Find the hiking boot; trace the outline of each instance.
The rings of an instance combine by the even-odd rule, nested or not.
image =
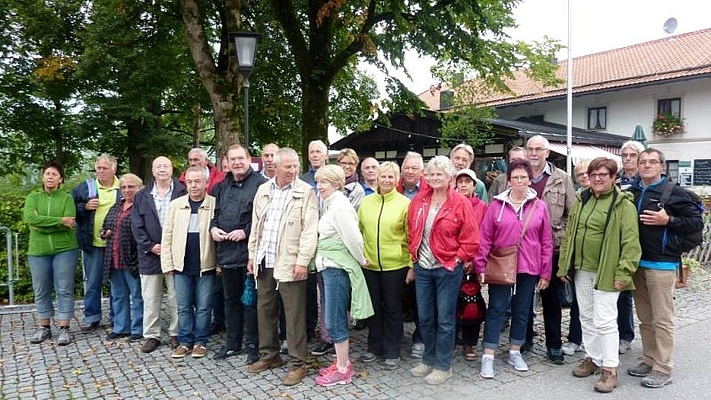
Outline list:
[[[488,379],[494,378],[495,374],[494,373],[494,356],[488,356],[484,355],[481,362],[480,377]]]
[[[324,355],[328,353],[335,353],[335,348],[333,343],[331,342],[322,342],[321,344],[311,351],[311,355],[316,356],[320,356]]]
[[[414,343],[412,346],[410,357],[412,358],[421,359],[423,356],[425,348],[424,343]]]
[[[627,373],[632,376],[639,377],[644,377],[648,376],[651,372],[652,371],[652,367],[644,362],[640,362],[637,366],[633,367],[627,369]]]
[[[278,354],[276,357],[270,358],[261,359],[252,364],[247,367],[247,371],[251,373],[260,373],[266,370],[279,367],[283,364],[283,360]]]
[[[63,327],[65,328],[60,328],[57,343],[57,345],[61,346],[65,346],[71,343],[72,341],[70,336],[68,327]]]
[[[51,329],[48,327],[40,326],[33,336],[30,339],[30,343],[37,344],[41,343],[46,340],[52,338]]]
[[[587,357],[581,361],[579,365],[575,367],[572,373],[575,377],[583,378],[594,374],[598,371],[599,367],[595,364],[591,358]]]
[[[452,377],[452,372],[451,368],[445,371],[434,369],[430,374],[426,376],[425,380],[428,384],[433,385],[437,385],[441,384],[445,382]]]
[[[301,382],[306,375],[307,371],[306,367],[300,366],[295,369],[288,372],[281,383],[285,386],[293,386]]]
[[[529,369],[520,352],[515,351],[513,352],[509,352],[508,364],[513,366],[516,371],[523,372],[528,371]]]
[[[547,349],[547,356],[550,361],[557,365],[562,365],[564,362],[564,356],[560,348],[553,348],[551,347]]]
[[[624,340],[619,340],[619,354],[624,354],[629,350],[631,349],[631,345],[630,341]]]
[[[206,356],[207,354],[207,350],[204,344],[200,343],[197,343],[193,348],[192,353],[192,357],[195,358],[202,358]]]
[[[672,378],[671,374],[664,373],[660,371],[656,370],[652,370],[649,374],[641,380],[641,385],[645,387],[652,388],[660,388],[668,384],[672,383]]]
[[[260,355],[257,346],[254,344],[249,344],[248,347],[248,352],[246,362],[247,365],[251,365],[255,363],[260,360]]]
[[[602,369],[599,380],[594,384],[594,390],[601,393],[608,393],[612,392],[617,385],[618,381],[618,377],[615,370],[614,372],[606,369]]]
[[[191,347],[186,346],[184,345],[180,345],[172,352],[171,357],[176,359],[183,358],[192,351]]]
[[[154,351],[160,345],[160,341],[158,339],[152,338],[148,338],[144,343],[141,349],[141,352],[146,353],[150,353]]]
[[[572,356],[579,350],[581,350],[581,346],[578,344],[572,342],[568,342],[562,346],[561,350],[563,354],[568,356]]]
[[[316,384],[320,386],[328,387],[336,385],[343,385],[348,384],[352,382],[352,372],[349,367],[344,373],[340,373],[337,368],[329,369],[325,374],[318,376],[315,380]]]
[[[233,349],[227,346],[223,346],[220,351],[214,354],[213,357],[214,360],[220,360],[228,358],[239,354],[242,351],[239,349]]]
[[[410,370],[411,375],[414,377],[423,377],[427,376],[431,373],[432,369],[433,368],[422,363],[419,363],[418,365],[411,369]]]

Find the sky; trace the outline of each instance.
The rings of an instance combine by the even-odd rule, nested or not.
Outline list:
[[[572,56],[576,57],[668,37],[663,28],[664,22],[671,17],[677,18],[678,26],[674,34],[690,32],[711,27],[710,9],[705,0],[577,0],[572,0]],[[523,0],[515,10],[514,15],[518,28],[508,32],[513,40],[540,41],[546,36],[558,40],[566,47],[568,42],[568,0]],[[413,53],[407,59],[407,64],[413,79],[409,80],[402,74],[398,74],[412,91],[419,94],[438,82],[430,75],[429,68],[434,62],[430,59],[422,59]],[[557,56],[561,59],[567,59],[567,49],[563,49]]]

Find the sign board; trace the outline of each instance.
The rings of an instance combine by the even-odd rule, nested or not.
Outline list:
[[[695,159],[693,165],[693,186],[711,186],[711,159]]]

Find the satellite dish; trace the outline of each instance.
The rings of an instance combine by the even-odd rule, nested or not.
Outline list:
[[[673,17],[669,18],[664,22],[663,29],[666,33],[670,35],[673,34],[676,29],[677,29],[678,23],[677,19]]]

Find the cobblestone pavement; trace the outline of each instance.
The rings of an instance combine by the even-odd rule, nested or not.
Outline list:
[[[83,335],[79,330],[80,305],[70,331],[75,342],[65,347],[56,346],[56,329],[54,338],[39,345],[30,344],[29,339],[36,327],[36,320],[30,305],[11,309],[0,307],[0,399],[178,399],[260,399],[273,398],[296,399],[460,399],[501,390],[521,377],[543,377],[549,370],[561,368],[569,369],[581,359],[583,352],[566,358],[566,365],[556,366],[546,360],[543,338],[538,335],[533,351],[524,355],[531,369],[524,373],[516,372],[505,363],[505,358],[497,355],[495,379],[486,380],[479,377],[479,361],[468,362],[463,359],[459,345],[454,351],[453,379],[440,386],[429,386],[420,378],[411,377],[408,370],[417,363],[408,357],[413,323],[406,324],[406,338],[403,342],[403,359],[401,367],[394,371],[383,370],[377,363],[365,365],[357,361],[357,356],[364,351],[366,331],[352,331],[352,354],[357,374],[352,385],[321,388],[314,384],[317,368],[329,364],[332,358],[327,356],[309,359],[309,374],[302,383],[293,387],[282,386],[281,381],[286,371],[284,367],[254,375],[246,372],[245,354],[217,362],[211,358],[224,342],[224,334],[211,337],[208,357],[197,359],[172,360],[168,346],[162,346],[151,354],[140,353],[140,344],[105,340],[107,330]],[[694,276],[690,286],[675,293],[678,328],[711,318],[708,312],[711,308],[711,273],[706,270]],[[639,340],[635,340],[632,351],[620,357],[622,364],[633,365],[640,352]],[[542,318],[538,309],[538,326],[542,332]],[[564,332],[567,328],[567,309],[564,313]],[[597,394],[591,392],[590,397],[597,398]]]

